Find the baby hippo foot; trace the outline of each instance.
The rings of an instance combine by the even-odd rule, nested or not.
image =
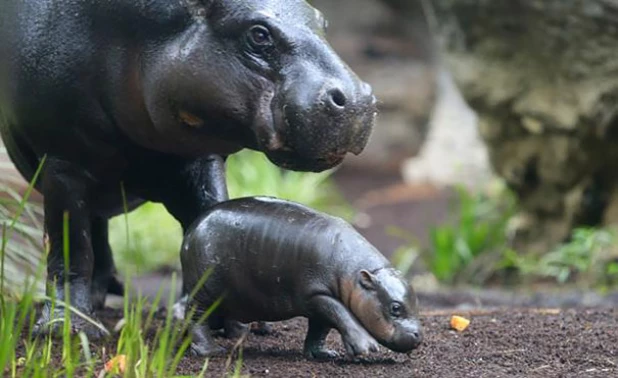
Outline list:
[[[51,309],[51,305],[48,301],[44,306],[41,315],[35,324],[33,330],[33,337],[43,337],[47,335],[54,337],[61,337],[64,331],[65,307],[56,305],[52,313]],[[83,312],[89,319],[87,320],[71,311],[69,316],[70,326],[70,332],[74,335],[83,331],[90,340],[98,340],[110,335],[108,330],[99,322],[92,312]]]
[[[190,355],[202,357],[211,357],[220,356],[226,353],[226,349],[216,344],[210,333],[210,328],[202,324],[202,325],[193,324],[191,331],[192,337],[193,339],[190,348]]]
[[[220,346],[215,344],[203,343],[199,343],[193,342],[190,347],[190,351],[191,355],[198,357],[215,357],[224,355],[226,353],[226,349]]]
[[[368,355],[371,352],[379,352],[379,345],[377,341],[367,333],[359,333],[354,334],[346,336],[348,337],[343,337],[343,341],[346,351],[348,358],[351,358]]]
[[[304,354],[306,358],[318,360],[330,360],[338,358],[339,354],[335,351],[325,348],[326,339],[330,331],[330,326],[318,319],[310,318],[308,324],[308,329],[304,344]]]

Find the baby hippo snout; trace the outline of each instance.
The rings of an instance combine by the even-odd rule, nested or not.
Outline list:
[[[422,328],[418,321],[414,320],[408,320],[403,322],[396,328],[392,343],[388,348],[394,351],[404,353],[409,352],[419,347],[423,340],[423,335]]]

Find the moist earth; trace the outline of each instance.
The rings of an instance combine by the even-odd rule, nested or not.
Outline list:
[[[219,337],[215,339],[231,353],[227,356],[209,359],[207,377],[223,377],[234,371],[239,351],[243,351],[241,374],[256,377],[452,377],[605,377],[618,376],[618,312],[615,308],[573,308],[569,309],[549,308],[479,308],[467,311],[448,309],[426,309],[420,317],[425,329],[425,343],[410,355],[394,353],[383,348],[366,359],[352,361],[342,358],[327,362],[307,361],[302,354],[302,344],[307,325],[304,317],[274,324],[274,334],[266,336],[249,335],[238,348],[234,348],[236,341]],[[181,361],[176,374],[187,376],[197,375],[202,369],[205,359],[186,355]],[[103,360],[108,360],[115,350],[117,343],[116,335],[112,340],[92,346],[92,350]],[[453,313],[471,319],[469,327],[461,333],[450,329],[449,322]],[[112,329],[123,314],[118,310],[108,309],[101,313],[102,321]],[[344,349],[337,333],[333,330],[327,340],[329,346],[342,353]],[[164,311],[160,311],[153,327],[162,326]],[[23,347],[19,346],[18,357],[23,355]],[[62,350],[59,340],[56,350]],[[102,358],[104,348],[107,356]],[[101,361],[99,369],[104,369]]]

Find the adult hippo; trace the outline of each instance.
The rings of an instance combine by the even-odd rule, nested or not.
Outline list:
[[[103,306],[107,292],[121,292],[108,242],[108,218],[122,212],[125,197],[130,209],[147,200],[163,203],[185,229],[211,205],[227,199],[224,170],[225,157],[246,147],[264,152],[273,163],[289,170],[318,172],[338,165],[349,151],[358,155],[365,147],[375,121],[376,101],[370,86],[359,79],[325,41],[326,22],[322,14],[302,0],[4,0],[0,5],[0,130],[10,156],[22,175],[30,181],[42,161],[44,166],[35,187],[44,194],[45,224],[51,248],[47,259],[48,290],[64,301],[64,282],[69,282],[71,304],[94,317],[94,310]],[[62,317],[61,306],[52,314],[50,303],[45,304],[35,333],[49,332],[48,321]],[[72,327],[95,337],[100,335],[96,328],[75,316]],[[63,226],[68,212],[69,267],[65,267],[63,256]]]

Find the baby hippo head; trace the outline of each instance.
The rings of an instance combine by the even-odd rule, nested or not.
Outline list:
[[[350,302],[351,310],[360,321],[366,330],[381,344],[389,349],[397,352],[406,353],[416,349],[421,343],[423,338],[420,324],[418,318],[417,297],[412,287],[401,275],[398,271],[392,268],[383,268],[372,273],[366,270],[360,270],[358,278],[358,284]]]

